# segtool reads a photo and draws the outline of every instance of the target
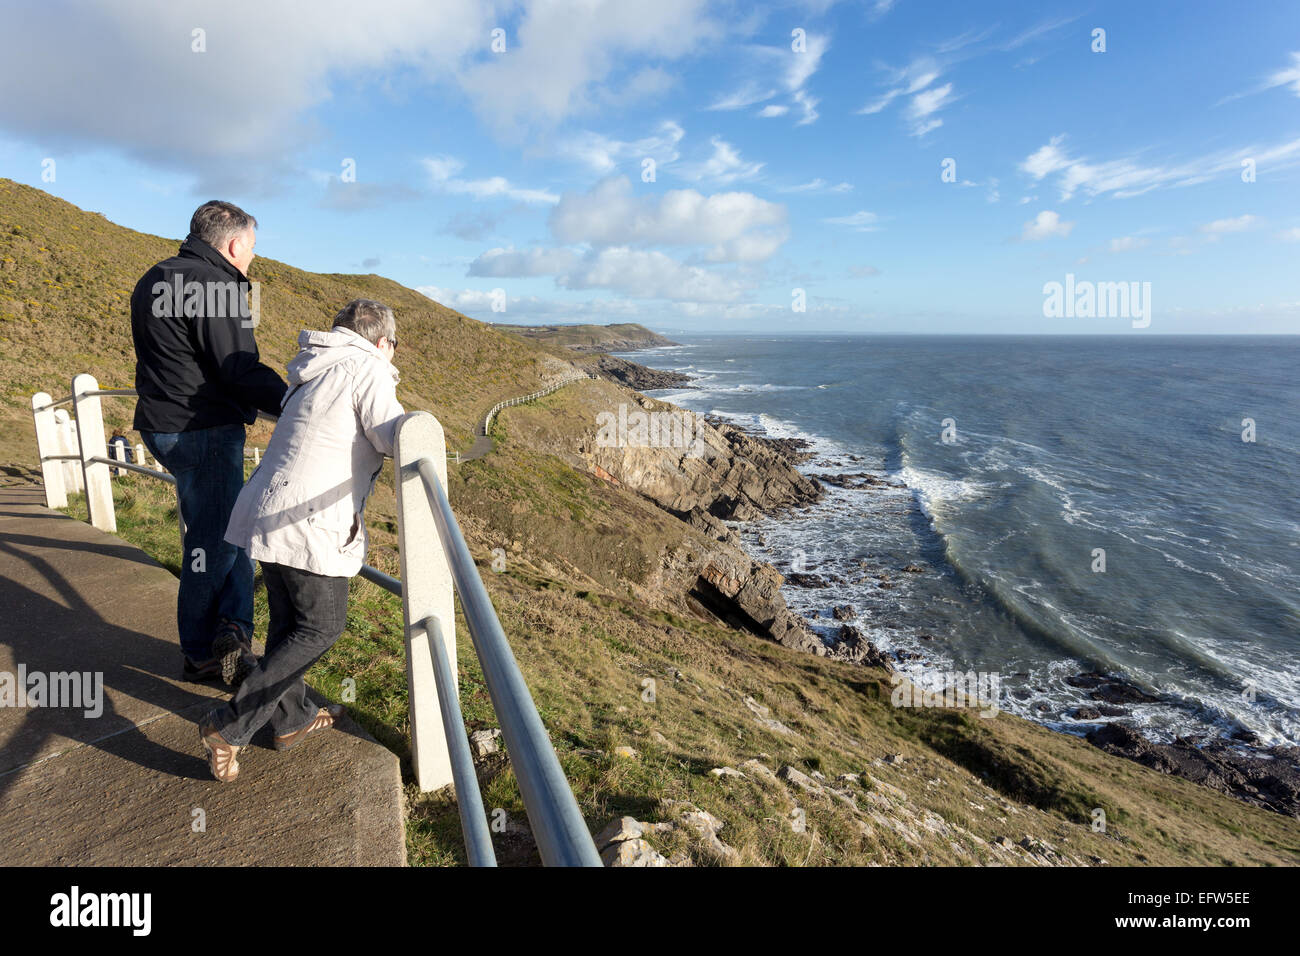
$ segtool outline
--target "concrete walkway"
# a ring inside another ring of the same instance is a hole
[[[240,756],[241,778],[231,785],[218,784],[210,775],[194,722],[224,696],[219,686],[182,683],[175,616],[177,580],[142,551],[87,524],[44,508],[41,488],[17,479],[0,479],[0,694],[20,673],[101,673],[103,714],[88,717],[82,708],[0,706],[0,865],[405,865],[405,848],[400,771],[397,758],[348,719],[287,753],[273,751],[266,731]]]

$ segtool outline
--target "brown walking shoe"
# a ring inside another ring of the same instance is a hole
[[[223,783],[233,782],[237,777],[240,770],[236,755],[242,748],[228,743],[214,726],[205,719],[199,725],[200,739],[209,756],[209,766],[214,778]]]
[[[236,690],[257,665],[258,659],[252,650],[252,643],[239,624],[224,618],[219,623],[218,632],[213,643],[213,660],[219,669],[221,680]]]
[[[335,721],[345,713],[345,708],[340,704],[331,704],[320,708],[314,720],[302,729],[292,733],[275,737],[273,743],[274,749],[278,751],[285,751],[295,746],[308,736],[312,732],[330,728],[334,725]]]

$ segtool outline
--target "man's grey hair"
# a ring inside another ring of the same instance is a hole
[[[394,343],[396,336],[395,317],[391,308],[375,300],[363,299],[356,299],[346,305],[335,317],[333,326],[346,328],[357,333],[372,344],[377,344],[378,340],[383,337]]]
[[[200,239],[214,248],[220,250],[233,238],[243,233],[250,228],[255,229],[258,225],[256,219],[234,204],[225,201],[211,200],[200,206],[193,214],[190,225],[190,234]]]

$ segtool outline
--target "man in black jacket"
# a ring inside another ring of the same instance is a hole
[[[193,213],[189,234],[176,256],[155,265],[138,281],[131,299],[131,325],[137,360],[135,384],[138,395],[134,426],[153,455],[175,478],[184,532],[177,614],[185,680],[202,681],[219,678],[236,686],[257,662],[252,653],[253,568],[245,552],[223,540],[230,514],[243,483],[245,426],[254,423],[258,409],[278,416],[286,385],[277,373],[260,362],[253,331],[256,319],[249,307],[247,271],[253,257],[257,221],[234,204],[210,200]]]

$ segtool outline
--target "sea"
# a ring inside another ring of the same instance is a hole
[[[830,642],[843,622],[831,614],[834,607],[922,686],[941,687],[945,673],[998,674],[1000,708],[1079,735],[1110,719],[1124,719],[1153,740],[1243,738],[1260,747],[1300,742],[1300,337],[814,336],[676,335],[679,345],[624,354],[628,360],[693,376],[692,387],[649,392],[690,410],[720,416],[766,436],[803,439],[814,457],[798,466],[807,475],[860,475],[810,508],[736,525],[749,552],[786,573],[804,571],[830,583],[827,587],[784,586],[785,599]],[[1141,692],[1099,716],[1094,693],[1098,672]]]

